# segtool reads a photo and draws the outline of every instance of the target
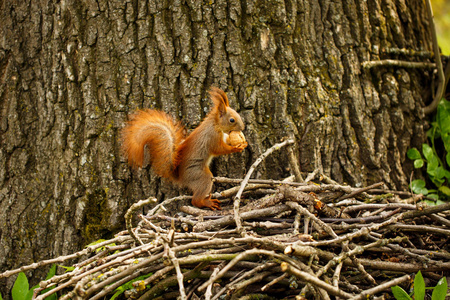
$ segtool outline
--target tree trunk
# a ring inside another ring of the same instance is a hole
[[[390,188],[406,189],[411,168],[405,157],[407,149],[422,142],[425,135],[422,108],[429,99],[423,93],[431,83],[432,70],[384,66],[363,70],[361,62],[391,58],[418,62],[429,58],[415,55],[431,50],[430,23],[422,0],[316,1],[277,0],[95,1],[16,1],[0,1],[0,221],[0,271],[74,251],[97,239],[110,236],[124,227],[123,214],[133,202],[150,196],[167,197],[183,192],[157,177],[147,169],[132,171],[121,156],[119,131],[129,113],[138,108],[158,108],[170,113],[191,129],[198,125],[211,106],[205,91],[213,84],[227,91],[232,106],[241,114],[246,125],[245,134],[250,146],[242,153],[216,159],[211,168],[216,176],[243,177],[246,169],[263,151],[284,137],[294,135],[297,141],[297,153],[302,171],[309,172],[318,168],[337,181],[359,186],[383,180]],[[256,172],[257,177],[280,178],[290,175],[286,152],[270,157]],[[14,278],[0,281],[5,296]],[[44,277],[42,272],[26,274],[36,282]]]

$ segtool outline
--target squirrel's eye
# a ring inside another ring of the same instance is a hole
[[[230,123],[234,123],[235,121],[235,119],[234,118],[230,118],[229,122],[230,120]]]

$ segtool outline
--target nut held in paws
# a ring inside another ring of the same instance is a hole
[[[244,135],[243,135],[242,131],[231,131],[229,135],[229,139],[228,141],[231,146],[236,146],[245,142],[246,140]]]

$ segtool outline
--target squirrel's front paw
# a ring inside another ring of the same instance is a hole
[[[243,143],[237,145],[233,147],[233,152],[242,152],[248,145],[248,143],[247,142],[243,142]]]

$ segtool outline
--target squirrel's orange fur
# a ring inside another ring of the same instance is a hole
[[[232,131],[244,131],[244,125],[238,113],[229,106],[228,98],[222,90],[212,87],[209,92],[211,98],[214,104],[213,108],[200,125],[188,136],[184,136],[184,127],[162,111],[148,109],[138,111],[131,116],[127,124],[122,131],[122,148],[131,166],[142,167],[144,162],[144,151],[148,150],[151,166],[158,175],[167,178],[176,183],[189,188],[193,191],[192,204],[200,208],[205,207],[213,209],[220,209],[220,202],[216,199],[211,199],[210,194],[212,186],[212,174],[209,169],[209,163],[214,156],[242,151],[247,146],[247,142],[235,146],[231,146],[225,143],[224,134],[228,134]]]

